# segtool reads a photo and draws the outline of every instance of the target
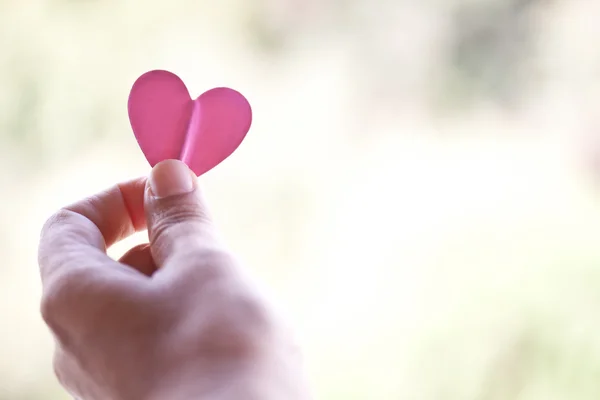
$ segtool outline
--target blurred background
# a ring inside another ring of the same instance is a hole
[[[123,180],[150,172],[130,129],[126,105],[130,87],[138,76],[151,69],[169,69],[182,77],[194,97],[215,86],[229,86],[245,94],[254,108],[254,126],[234,156],[201,178],[217,219],[229,242],[287,310],[303,342],[310,374],[319,399],[420,400],[597,399],[600,392],[600,87],[600,1],[594,0],[223,0],[216,1],[0,0],[0,293],[0,400],[69,399],[55,381],[51,368],[52,340],[38,314],[40,286],[35,258],[41,224],[57,208]],[[111,249],[115,256],[146,238],[141,234]]]

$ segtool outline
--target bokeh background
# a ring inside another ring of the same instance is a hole
[[[193,96],[215,86],[230,86],[244,93],[254,107],[254,123],[249,135],[234,156],[201,178],[217,219],[229,242],[287,310],[304,345],[310,375],[319,398],[331,400],[510,400],[597,399],[600,394],[600,191],[600,2],[596,0],[171,0],[167,2],[152,0],[0,0],[0,383],[0,400],[69,399],[53,378],[51,366],[52,341],[38,314],[40,291],[36,260],[38,232],[46,218],[57,208],[118,182],[150,172],[132,134],[126,108],[128,92],[137,76],[151,69],[168,69],[183,77]],[[116,254],[145,239],[142,233],[112,250]]]

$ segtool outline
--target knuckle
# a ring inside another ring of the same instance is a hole
[[[67,242],[71,242],[75,243],[80,242],[82,237],[86,240],[92,243],[102,241],[99,245],[104,245],[103,238],[95,233],[95,229],[89,229],[93,227],[93,222],[82,215],[67,208],[63,208],[54,213],[45,223],[41,231],[40,244],[39,252],[46,254],[55,252],[51,246],[59,240],[62,243]]]
[[[59,317],[65,314],[60,300],[60,295],[55,291],[46,291],[42,294],[42,298],[40,304],[40,309],[41,315],[46,324],[52,328],[54,328],[57,326]]]
[[[55,276],[44,284],[44,289],[40,304],[40,311],[43,319],[50,327],[54,327],[62,321],[68,319],[74,305],[82,301],[80,294],[87,287],[84,271],[80,268],[74,268]]]
[[[42,236],[47,232],[54,226],[63,224],[71,218],[73,213],[68,210],[63,208],[57,211],[48,218],[44,224],[41,231]]]
[[[181,202],[173,205],[168,205],[161,210],[158,214],[159,217],[157,222],[160,226],[162,224],[175,225],[191,221],[200,222],[208,222],[208,217],[201,207],[195,202]]]
[[[208,224],[209,220],[205,213],[195,204],[181,204],[174,207],[168,208],[158,214],[151,229],[151,235],[154,241],[159,241],[175,234],[179,236],[186,234],[192,235],[197,234],[199,224]]]

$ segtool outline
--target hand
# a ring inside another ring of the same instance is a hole
[[[55,371],[61,384],[75,397],[87,400],[254,400],[305,400],[309,398],[299,355],[284,327],[257,291],[243,275],[239,265],[217,238],[192,172],[180,161],[168,160],[155,166],[148,181],[140,179],[125,183],[61,210],[46,223],[40,240],[39,259],[43,285],[42,316],[56,337]],[[133,248],[117,262],[106,255],[106,248],[127,236],[148,227],[150,243]]]

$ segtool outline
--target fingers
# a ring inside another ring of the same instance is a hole
[[[146,218],[151,246],[152,255],[158,267],[162,267],[171,256],[189,254],[216,245],[216,237],[206,205],[197,187],[196,177],[190,169],[182,162],[175,160],[166,160],[156,165],[153,170],[148,181],[145,197],[145,204]]]
[[[39,263],[43,280],[53,274],[78,265],[89,267],[99,265],[111,259],[105,254],[106,248],[125,237],[137,231],[145,228],[145,221],[143,211],[143,196],[145,185],[145,179],[137,179],[116,186],[104,192],[74,204],[61,210],[48,220],[42,231],[39,248]]]
[[[145,226],[143,215],[143,198],[145,179],[138,179],[114,187],[104,192],[72,205],[61,210],[48,220],[42,231],[39,248],[39,263],[43,286],[43,295],[41,303],[41,314],[61,342],[69,342],[69,335],[75,332],[86,332],[90,329],[99,329],[94,322],[94,318],[117,309],[121,312],[131,305],[138,303],[132,299],[143,299],[144,285],[138,284],[147,280],[142,274],[111,259],[106,253],[106,248],[124,237]]]

